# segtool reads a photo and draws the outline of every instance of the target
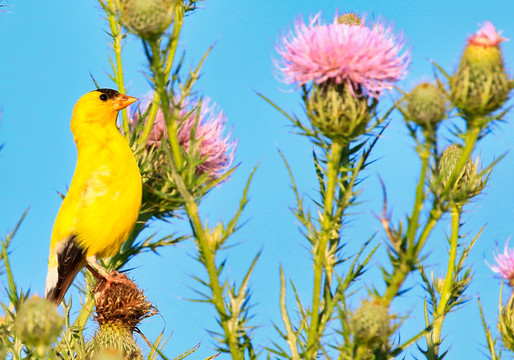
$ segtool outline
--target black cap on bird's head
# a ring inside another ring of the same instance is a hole
[[[99,99],[105,102],[110,100],[113,101],[114,109],[116,110],[120,110],[125,108],[131,104],[138,100],[137,98],[122,94],[115,90],[106,88],[96,89],[90,92],[96,92],[100,93]]]
[[[80,132],[81,124],[89,126],[91,124],[108,124],[115,125],[117,117],[119,111],[125,108],[139,99],[124,94],[120,94],[117,90],[101,88],[87,93],[78,100],[73,109],[73,114],[71,123],[72,131],[77,134]]]
[[[112,89],[106,88],[100,88],[102,89],[92,90],[95,91],[99,92],[102,94],[106,95],[106,100],[113,99],[118,95],[121,94],[117,91]]]

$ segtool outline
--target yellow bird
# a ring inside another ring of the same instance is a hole
[[[98,276],[113,280],[102,267],[96,263],[96,258],[110,257],[117,253],[132,230],[137,219],[141,204],[142,186],[140,171],[129,145],[116,126],[118,112],[139,99],[118,93],[111,89],[99,89],[83,95],[74,106],[71,127],[78,153],[76,168],[70,187],[57,215],[52,232],[46,287],[46,298],[59,304],[79,271],[85,266]]]

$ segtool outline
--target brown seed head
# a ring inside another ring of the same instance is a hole
[[[106,287],[107,283],[103,279],[98,282],[94,289],[96,312],[95,318],[100,326],[107,323],[120,322],[132,330],[144,319],[157,314],[157,310],[146,298],[142,290],[137,288],[136,284],[131,281],[123,274],[117,274],[119,282],[113,282]]]

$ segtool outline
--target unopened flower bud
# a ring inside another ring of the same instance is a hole
[[[369,98],[363,94],[351,89],[348,83],[337,84],[332,82],[328,82],[320,85],[313,85],[306,102],[307,113],[314,128],[330,139],[342,139],[349,141],[364,133],[370,118],[370,113],[371,107],[368,103]]]
[[[500,47],[500,43],[506,39],[499,35],[491,23],[485,22],[482,28],[474,35],[470,37],[461,59],[457,72],[451,77],[450,82],[451,97],[454,104],[458,108],[466,115],[486,115],[500,108],[506,101],[510,90],[509,79],[505,69]]]
[[[441,183],[446,187],[451,175],[463,153],[463,149],[458,145],[453,144],[446,148],[441,154],[437,168],[437,173],[441,178]],[[457,177],[452,187],[456,189],[465,187],[476,175],[476,168],[475,164],[471,158],[469,158],[461,172]]]
[[[463,153],[463,149],[457,145],[451,145],[442,152],[436,170],[436,176],[440,181],[442,187],[450,189],[450,193],[452,200],[458,203],[463,203],[479,193],[484,188],[484,183],[481,176],[478,172],[477,165],[471,158],[467,159],[465,166],[454,179],[452,184],[448,184],[452,174]]]
[[[175,0],[120,0],[120,6],[121,20],[124,26],[131,32],[145,39],[156,37],[162,34],[171,25],[173,18],[174,4]]]
[[[362,302],[361,306],[351,315],[351,327],[356,342],[368,344],[371,347],[387,343],[392,332],[391,317],[387,306],[377,301],[371,301],[367,300]]]
[[[440,121],[444,118],[446,111],[446,100],[444,95],[440,88],[430,83],[424,82],[417,85],[406,97],[406,103],[405,114],[409,120],[414,122],[423,128],[434,129]]]
[[[28,346],[33,346],[37,348],[39,352],[44,353],[58,337],[64,324],[64,320],[59,314],[54,304],[46,299],[34,296],[22,304],[16,315],[14,326],[16,335],[20,338],[23,343]]]
[[[508,302],[500,311],[497,327],[501,335],[502,342],[505,347],[511,351],[514,351],[514,296],[511,295],[511,297]]]

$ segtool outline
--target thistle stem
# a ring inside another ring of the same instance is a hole
[[[223,287],[220,283],[218,277],[219,272],[216,266],[215,252],[210,245],[209,240],[209,236],[205,230],[199,214],[198,205],[187,188],[182,177],[178,172],[175,164],[171,164],[171,171],[178,190],[184,199],[186,211],[199,249],[201,261],[207,271],[209,279],[209,287],[212,292],[211,302],[215,307],[220,317],[220,323],[224,331],[228,347],[233,360],[243,360],[243,354],[239,350],[238,334],[229,327],[228,320],[230,320],[226,310],[223,298]]]
[[[175,6],[175,16],[173,22],[173,29],[168,44],[169,50],[166,54],[166,60],[164,64],[164,78],[169,79],[177,48],[183,23],[184,13],[183,7],[179,6]],[[142,135],[139,140],[141,145],[145,144],[149,136],[157,115],[160,103],[159,93],[155,92],[152,103],[151,104],[147,122],[144,127]]]
[[[415,206],[407,230],[408,250],[400,260],[400,263],[394,270],[387,288],[384,294],[384,300],[390,302],[396,296],[409,273],[415,268],[415,264],[431,232],[444,212],[438,208],[440,204],[434,203],[428,220],[416,243],[415,237],[416,231],[419,227],[418,222],[420,212],[422,208],[416,209],[419,194],[420,199],[424,199],[424,195],[420,195],[424,185],[420,180],[417,190]],[[443,198],[449,193],[450,185],[454,183],[460,173],[471,155],[482,129],[481,127],[475,126],[468,129],[465,135],[465,144],[462,155],[457,163],[450,176],[443,191]],[[423,170],[424,166],[422,164],[422,170],[421,179],[425,179],[426,173],[428,169],[428,159],[423,157],[427,155],[423,152],[421,156],[423,162],[427,162],[425,170]],[[429,153],[430,147],[425,146],[425,150]],[[417,218],[414,223],[414,216]]]
[[[321,311],[321,295],[323,276],[326,272],[326,254],[329,243],[332,228],[334,199],[337,186],[340,167],[341,156],[343,149],[343,145],[335,140],[331,146],[327,167],[327,183],[324,195],[323,209],[324,208],[321,224],[321,233],[320,238],[313,250],[314,260],[314,273],[313,296],[311,315],[311,321],[309,329],[306,355],[306,359],[315,359],[319,345],[319,335],[322,331],[319,327]]]
[[[430,217],[423,230],[418,241],[413,248],[406,252],[400,259],[399,265],[395,267],[389,283],[384,294],[383,299],[388,303],[390,303],[400,290],[406,278],[411,271],[415,269],[416,262],[420,252],[428,237],[442,215],[442,213],[438,211],[432,210]]]
[[[415,200],[412,213],[408,223],[408,227],[406,235],[406,240],[409,248],[414,247],[414,243],[417,231],[419,227],[419,216],[423,207],[425,199],[425,189],[426,177],[430,161],[431,139],[430,134],[426,133],[424,135],[425,140],[422,146],[422,150],[419,152],[422,163],[418,185],[417,186]]]
[[[120,93],[125,94],[126,91],[124,83],[122,60],[122,41],[124,37],[122,33],[122,27],[116,19],[116,6],[113,0],[107,0],[107,5],[109,10],[107,17],[113,41],[112,46],[115,56],[115,67],[113,64],[114,80]],[[128,140],[129,137],[129,127],[127,109],[122,109],[122,123],[124,135]]]
[[[183,164],[180,145],[178,141],[177,132],[178,128],[176,112],[170,108],[170,101],[167,88],[167,79],[165,74],[161,57],[160,42],[157,38],[157,40],[150,40],[149,42],[151,53],[151,69],[153,73],[154,84],[156,93],[159,97],[160,101],[160,107],[164,117],[167,129],[169,142],[176,166],[181,169]]]
[[[150,48],[149,59],[155,88],[154,105],[159,105],[164,117],[168,134],[168,139],[171,149],[171,154],[168,158],[171,173],[178,191],[183,198],[184,204],[200,254],[200,259],[207,272],[209,280],[208,284],[212,294],[211,302],[220,316],[220,324],[223,329],[228,347],[233,360],[243,360],[243,354],[239,350],[238,334],[235,329],[231,329],[228,323],[230,319],[225,306],[223,295],[223,287],[218,278],[219,273],[216,265],[215,250],[210,247],[209,237],[200,218],[198,205],[186,185],[182,174],[183,162],[182,154],[177,135],[178,125],[178,111],[170,106],[172,102],[168,93],[168,82],[182,24],[183,18],[183,10],[180,6],[175,15],[174,28],[164,53],[167,59],[163,64],[161,47],[159,38],[147,41]],[[144,135],[148,134],[152,126],[146,126]],[[155,102],[158,98],[159,104]]]
[[[74,322],[73,326],[77,328],[84,329],[85,326],[93,310],[95,304],[94,303],[94,299],[92,294],[88,292],[87,294],[86,292],[86,300],[83,306],[82,306],[79,314]]]
[[[443,286],[439,303],[433,315],[433,321],[432,342],[435,346],[434,350],[436,355],[438,355],[439,345],[442,327],[444,322],[452,292],[451,290],[454,280],[454,276],[456,261],[460,224],[461,211],[458,205],[456,205],[451,208],[451,227],[452,231],[450,239],[450,248],[447,271]]]

